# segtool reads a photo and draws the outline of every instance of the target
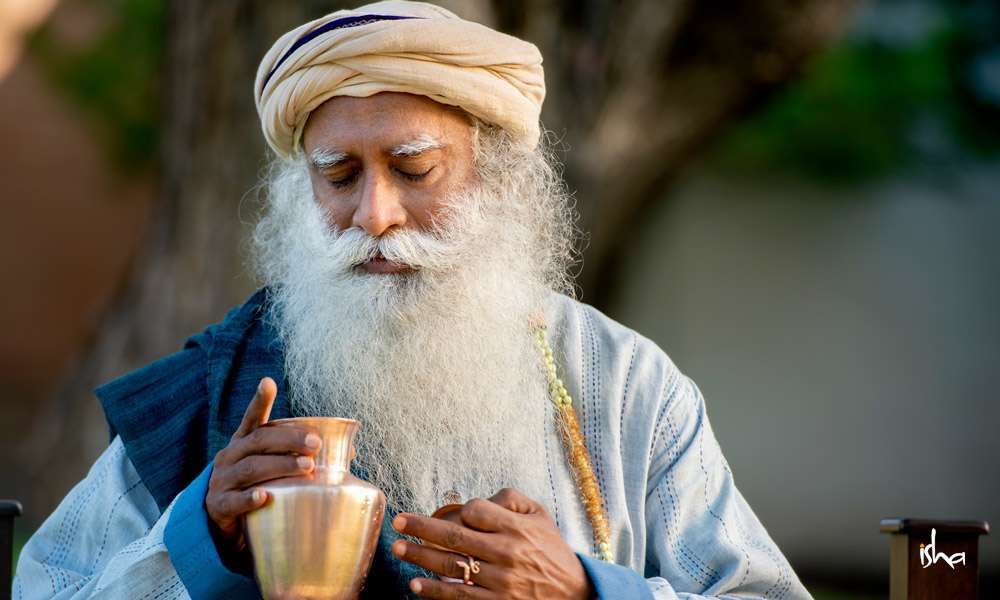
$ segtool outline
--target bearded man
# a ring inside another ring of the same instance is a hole
[[[266,286],[219,323],[190,339],[181,351],[97,389],[112,430],[112,442],[88,474],[26,545],[19,560],[14,597],[250,598],[260,595],[248,567],[242,516],[270,502],[262,482],[311,472],[320,439],[307,428],[260,427],[271,418],[320,415],[356,418],[362,423],[355,469],[385,492],[389,507],[364,595],[371,598],[584,598],[809,597],[797,577],[736,488],[710,427],[699,390],[653,343],[569,296],[574,230],[572,204],[540,136],[539,115],[545,87],[537,48],[428,4],[389,1],[329,15],[291,31],[277,41],[260,64],[255,92],[264,135],[277,157],[265,183],[268,204],[254,236],[255,263]],[[463,503],[457,520],[426,516],[444,503]],[[458,566],[468,556],[482,567],[472,576]]]

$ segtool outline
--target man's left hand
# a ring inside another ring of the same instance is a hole
[[[459,563],[468,563],[470,557],[479,562],[479,572],[469,576],[474,586],[418,577],[410,581],[410,589],[421,597],[436,599],[487,600],[504,599],[588,600],[594,596],[593,588],[579,558],[563,539],[554,521],[541,504],[508,487],[487,500],[475,499],[468,502],[458,512],[456,522],[402,512],[393,520],[393,527],[400,532],[454,551],[450,552],[403,540],[395,541],[391,550],[399,558],[449,578],[464,579],[467,570]]]

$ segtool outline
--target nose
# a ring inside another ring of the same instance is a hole
[[[377,174],[366,174],[361,188],[358,192],[360,196],[358,204],[352,217],[352,226],[363,228],[368,234],[378,238],[393,227],[402,227],[406,224],[407,214],[398,188],[385,180]]]

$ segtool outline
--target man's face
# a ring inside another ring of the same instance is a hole
[[[303,147],[309,162],[310,179],[316,200],[329,217],[331,226],[341,230],[356,227],[375,237],[406,229],[427,230],[439,215],[448,197],[471,183],[475,177],[470,122],[460,112],[421,96],[401,93],[381,93],[367,98],[333,97],[310,114],[303,133]],[[369,273],[395,273],[405,271],[408,267],[378,257],[358,266]]]
[[[358,465],[395,505],[427,512],[437,507],[445,491],[456,490],[465,498],[487,496],[510,484],[538,499],[548,494],[545,451],[547,386],[528,324],[548,305],[552,288],[561,289],[571,230],[566,197],[543,156],[516,145],[502,129],[472,125],[468,116],[421,97],[386,93],[363,99],[337,97],[314,111],[304,130],[303,149],[310,162],[280,160],[269,173],[267,209],[253,239],[262,279],[272,287],[272,317],[283,343],[292,414],[350,416],[364,423],[358,442]]]

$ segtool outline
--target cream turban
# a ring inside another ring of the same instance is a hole
[[[282,35],[266,54],[257,71],[255,87],[256,105],[266,140],[278,154],[287,158],[296,152],[308,114],[333,96],[367,97],[380,92],[405,92],[422,95],[441,103],[456,106],[485,121],[503,128],[530,148],[536,146],[539,136],[539,115],[545,92],[541,54],[533,44],[463,19],[442,8],[421,2],[390,0],[329,14]]]

